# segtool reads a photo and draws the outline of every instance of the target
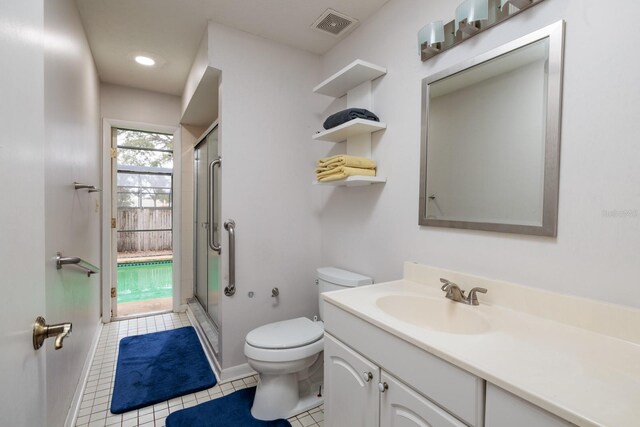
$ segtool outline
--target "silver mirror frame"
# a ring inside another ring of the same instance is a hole
[[[559,181],[562,90],[565,22],[562,20],[471,59],[467,60],[422,79],[421,142],[420,186],[419,203],[419,225],[462,229],[479,230],[555,237],[557,233],[557,224]],[[427,151],[429,95],[430,84],[545,38],[549,38],[549,46],[546,123],[543,208],[542,225],[537,226],[497,223],[427,219]]]

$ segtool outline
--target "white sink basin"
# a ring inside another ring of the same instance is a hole
[[[470,306],[445,299],[404,295],[389,295],[378,298],[376,302],[377,306],[387,314],[397,319],[426,329],[455,334],[479,334],[487,332],[491,329],[490,323],[480,314],[474,311],[477,307]]]

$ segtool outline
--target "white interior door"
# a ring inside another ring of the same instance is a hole
[[[8,426],[46,426],[45,374],[46,368],[43,348],[37,351],[32,347],[32,329],[36,317],[45,315],[45,265],[53,261],[45,257],[44,214],[44,92],[43,88],[44,58],[42,43],[43,2],[0,2],[1,25],[9,31],[0,31],[0,57],[12,59],[3,62],[0,89],[2,100],[0,104],[0,124],[2,131],[0,142],[0,179],[4,199],[0,203],[0,287],[2,294],[0,301],[0,405],[1,424]]]

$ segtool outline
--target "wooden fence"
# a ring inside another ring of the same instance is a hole
[[[172,250],[172,213],[171,208],[119,208],[117,214],[117,252],[139,252]],[[138,231],[123,231],[125,230],[140,230]]]

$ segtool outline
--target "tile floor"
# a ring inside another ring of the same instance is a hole
[[[221,397],[237,390],[256,385],[257,375],[216,385],[210,389],[176,398],[145,408],[118,415],[111,414],[109,410],[113,388],[119,340],[123,337],[167,330],[191,325],[186,314],[169,313],[159,315],[112,322],[104,326],[90,370],[84,394],[75,426],[103,427],[108,426],[131,427],[135,426],[148,427],[164,427],[166,418],[170,413]],[[293,427],[323,427],[324,412],[323,405],[289,419]]]

